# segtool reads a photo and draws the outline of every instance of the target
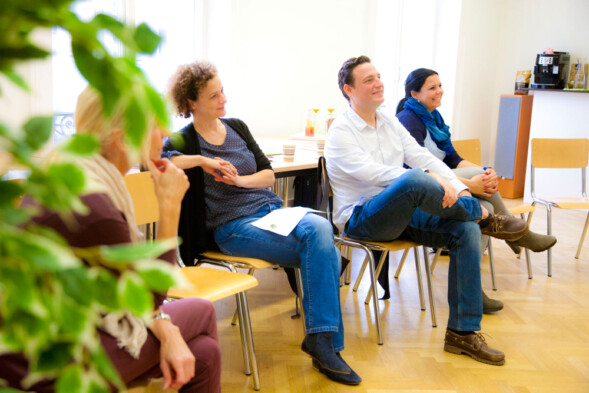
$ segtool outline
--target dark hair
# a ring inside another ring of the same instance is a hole
[[[169,94],[175,105],[176,113],[187,119],[191,114],[190,107],[188,100],[196,101],[201,90],[205,87],[207,82],[212,79],[217,75],[217,71],[214,65],[210,63],[197,61],[192,63],[179,66],[176,72],[171,78],[169,84],[170,85]]]
[[[396,111],[396,113],[402,112],[404,103],[411,97],[411,92],[414,91],[419,92],[423,86],[428,77],[432,75],[439,75],[436,71],[429,69],[424,68],[420,68],[411,72],[406,79],[405,84],[405,97],[399,101]]]
[[[344,84],[353,85],[354,81],[352,75],[354,68],[364,63],[370,63],[371,61],[369,57],[365,56],[360,56],[358,57],[353,57],[345,61],[340,69],[338,73],[338,84],[341,91],[345,98],[349,101],[349,97],[344,90]]]

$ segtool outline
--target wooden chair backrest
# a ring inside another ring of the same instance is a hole
[[[159,221],[159,207],[157,198],[154,190],[154,186],[150,172],[140,172],[126,175],[124,179],[132,200],[134,209],[136,225],[143,225]]]
[[[478,165],[482,165],[481,162],[481,144],[479,139],[466,139],[464,140],[453,140],[452,143],[455,149],[460,156],[464,159]]]
[[[535,168],[583,168],[587,167],[589,158],[589,139],[585,138],[573,139],[534,138],[531,142],[532,156],[532,166]]]

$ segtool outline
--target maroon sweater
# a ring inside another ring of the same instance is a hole
[[[72,222],[67,225],[59,214],[43,208],[40,214],[30,220],[39,225],[51,228],[63,237],[71,247],[84,248],[105,245],[113,245],[130,243],[131,239],[128,224],[122,212],[118,210],[111,200],[106,194],[94,193],[79,197],[88,208],[90,212],[86,215],[74,213]],[[171,264],[175,263],[176,250],[171,250],[163,254],[159,258]],[[160,306],[165,298],[165,294],[154,294],[154,302],[156,309]],[[23,200],[22,206],[39,206],[29,196]]]

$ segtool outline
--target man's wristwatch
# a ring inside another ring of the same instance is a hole
[[[154,315],[153,318],[154,321],[160,319],[171,321],[171,316],[168,314],[161,311],[160,312]]]

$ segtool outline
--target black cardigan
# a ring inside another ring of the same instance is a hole
[[[179,237],[183,240],[180,246],[180,254],[184,263],[188,265],[194,265],[194,261],[205,251],[218,248],[214,241],[213,232],[206,229],[206,212],[204,194],[204,172],[200,166],[184,170],[191,184],[182,201],[178,232]],[[201,151],[197,133],[192,122],[178,132],[181,138],[177,135],[166,139],[163,151],[162,157],[170,158],[180,155],[200,155]],[[257,166],[257,171],[268,169],[272,170],[270,162],[261,150],[244,122],[238,119],[220,119],[227,125],[237,132],[246,143],[248,148],[254,155]]]

